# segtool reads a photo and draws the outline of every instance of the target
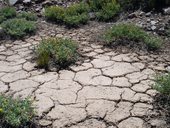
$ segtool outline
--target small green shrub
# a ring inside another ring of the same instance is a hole
[[[66,9],[66,15],[74,15],[78,14],[87,13],[89,11],[89,7],[88,4],[84,3],[76,3],[78,4],[74,4],[70,6],[67,8]]]
[[[6,21],[2,23],[2,27],[4,31],[12,37],[17,38],[21,38],[28,34],[32,34],[30,33],[35,32],[36,28],[36,26],[34,22],[32,21],[28,21],[25,19],[21,19],[13,18],[15,19],[11,19]]]
[[[101,21],[106,21],[112,19],[120,10],[120,6],[116,0],[88,0],[89,5],[91,9],[92,12],[93,10],[96,14],[97,19]]]
[[[16,16],[16,12],[15,8],[11,7],[4,7],[0,9],[0,23],[1,23],[7,19],[12,18]]]
[[[105,32],[103,37],[105,42],[109,44],[113,44],[116,43],[121,40],[121,42],[125,42],[123,40],[138,42],[144,42],[150,50],[151,49],[157,49],[161,46],[162,42],[162,40],[158,37],[152,36],[154,35],[147,34],[144,30],[137,26],[133,24],[120,24],[112,26],[112,28]]]
[[[30,100],[26,99],[24,100],[14,99],[10,98],[12,97],[0,96],[0,126],[4,126],[16,128],[20,127],[24,127],[26,124],[31,122],[34,116],[34,108],[32,106],[32,102]]]
[[[0,16],[0,23],[1,23],[7,19],[3,16]]]
[[[64,21],[67,26],[78,26],[80,24],[84,24],[88,22],[89,18],[88,14],[89,8],[89,6],[87,4],[83,3],[78,3],[80,4],[75,4],[69,7],[65,10],[65,14]]]
[[[56,38],[48,38],[50,39],[45,39],[40,43],[36,49],[37,63],[39,67],[43,67],[48,68],[48,66],[50,62],[55,63],[61,67],[63,67],[67,66],[72,63],[76,61],[77,57],[77,47],[76,43],[68,39]]]
[[[33,13],[29,12],[22,12],[18,14],[17,18],[24,18],[29,21],[36,21],[37,20],[37,16]]]
[[[104,5],[100,11],[96,13],[97,19],[101,21],[106,21],[111,19],[120,11],[120,7],[119,4],[113,3],[115,4],[111,3],[108,3],[104,4]]]
[[[45,17],[49,20],[55,21],[55,22],[59,23],[63,23],[67,25],[68,26],[78,26],[79,24],[83,24],[87,23],[88,19],[89,19],[88,16],[88,12],[89,8],[87,4],[83,3],[78,3],[80,4],[75,4],[70,6],[70,7],[65,8],[56,6],[47,7],[45,10]]]
[[[162,94],[169,96],[170,96],[170,73],[165,75],[160,75],[156,76],[155,84],[154,88]]]
[[[62,22],[64,18],[65,13],[65,9],[62,7],[55,6],[51,6],[46,8],[45,9],[45,14],[44,14],[47,19],[53,21],[58,22]]]
[[[64,21],[67,26],[76,26],[80,24],[86,24],[88,22],[89,18],[87,14],[85,13],[82,14],[73,16],[69,16],[69,15],[64,18]]]
[[[152,50],[160,48],[162,44],[162,39],[158,37],[150,35],[147,35],[144,39],[144,43],[146,44],[149,49],[154,49]]]

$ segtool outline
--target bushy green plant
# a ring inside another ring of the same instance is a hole
[[[69,16],[69,15],[64,18],[64,21],[67,26],[78,26],[80,24],[86,24],[88,22],[89,18],[87,14],[86,13],[82,13],[84,14],[81,14],[73,16]]]
[[[30,33],[35,32],[36,28],[36,26],[34,22],[32,21],[28,21],[25,19],[19,19],[16,18],[8,20],[4,22],[3,22],[1,26],[2,26],[3,29],[6,33],[12,37],[17,38],[21,38],[28,34],[32,34]]]
[[[1,23],[7,19],[12,18],[16,16],[16,12],[15,8],[11,7],[4,7],[0,9],[0,23]]]
[[[43,67],[48,68],[48,66],[50,62],[55,63],[61,67],[64,67],[70,64],[76,60],[77,58],[77,47],[76,43],[68,39],[56,38],[50,38],[48,39],[43,39],[41,43],[40,43],[36,49],[37,63],[39,67]]]
[[[157,49],[161,46],[162,42],[163,41],[159,38],[145,32],[144,30],[137,26],[133,24],[118,24],[113,26],[111,26],[113,27],[105,32],[103,37],[105,42],[109,44],[113,44],[118,42],[116,41],[123,40],[121,41],[126,40],[128,40],[136,42],[136,41],[139,42],[144,42],[150,50],[151,49]]]
[[[2,15],[1,17],[0,15],[0,23],[1,23],[7,19]]]
[[[106,21],[112,19],[120,10],[120,5],[115,3],[107,3],[105,4],[104,4],[101,10],[98,10],[100,11],[96,13],[97,19],[102,21]]]
[[[81,2],[81,3],[74,4],[70,6],[67,8],[66,9],[66,15],[74,15],[78,14],[87,13],[89,11],[89,7],[88,4],[84,3]]]
[[[160,75],[156,76],[155,84],[154,88],[162,94],[169,96],[170,96],[170,73],[169,73],[165,75]]]
[[[89,5],[91,9],[91,11],[97,12],[96,13],[97,19],[102,21],[106,21],[111,19],[120,11],[120,7],[119,3],[115,0],[88,0]]]
[[[153,49],[153,50],[156,49],[160,48],[162,44],[162,39],[158,37],[150,35],[147,35],[144,39],[144,43],[146,44],[148,48]]]
[[[33,13],[29,12],[22,12],[18,14],[17,17],[18,18],[24,18],[29,21],[36,21],[37,20],[37,16]]]
[[[34,116],[34,108],[32,106],[32,102],[30,100],[26,99],[25,100],[13,99],[10,97],[2,96],[1,94],[0,99],[0,126],[5,126],[14,128],[23,127],[28,123],[31,122]]]
[[[80,4],[75,4],[71,6],[66,9],[65,14],[64,21],[67,26],[76,26],[80,24],[84,24],[88,22],[89,18],[88,14],[89,8],[89,6],[87,4],[83,3],[78,3]]]
[[[55,6],[51,6],[46,8],[45,9],[45,17],[49,20],[57,22],[62,22],[64,18],[65,13],[65,9],[63,7]]]
[[[66,8],[55,6],[47,7],[45,10],[45,17],[49,20],[50,20],[61,23],[63,22],[64,23],[68,26],[78,26],[79,24],[83,24],[87,22],[88,20],[88,9],[89,9],[87,4],[83,3],[78,3],[80,4],[75,4],[70,6]]]

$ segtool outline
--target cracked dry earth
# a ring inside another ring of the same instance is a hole
[[[13,41],[8,41],[0,45],[0,92],[17,97],[25,98],[29,96],[34,100],[34,104],[36,107],[37,115],[40,119],[39,123],[41,127],[58,128],[139,128],[151,128],[150,117],[155,117],[159,114],[155,112],[153,105],[153,97],[157,92],[151,88],[153,81],[153,75],[159,71],[165,71],[170,64],[169,58],[164,55],[154,55],[141,52],[139,53],[132,52],[128,53],[121,53],[105,47],[95,42],[94,36],[104,29],[104,25],[101,23],[95,23],[95,22],[78,29],[70,29],[40,21],[42,27],[40,27],[36,35],[37,36],[32,36],[22,41],[21,40]],[[35,68],[36,64],[32,61],[34,45],[38,44],[42,37],[45,38],[51,36],[71,38],[79,43],[80,51],[84,56],[87,56],[83,62],[76,65],[72,65],[69,69],[65,70],[46,72],[42,69]]]

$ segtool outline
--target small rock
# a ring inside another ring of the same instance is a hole
[[[162,27],[158,30],[164,32],[166,30],[164,29],[166,28]]]
[[[151,26],[151,30],[154,31],[156,28],[156,26]]]
[[[21,10],[25,9],[24,8],[24,6],[20,5],[19,5],[18,9]]]
[[[150,22],[151,20],[152,19],[147,19],[147,22]]]
[[[169,73],[170,71],[170,67],[169,65],[166,69]]]
[[[135,12],[130,14],[129,13],[128,18],[137,18],[137,14]]]
[[[149,12],[144,15],[147,17],[151,16],[151,12]]]
[[[151,25],[155,25],[157,22],[155,21],[151,21]]]
[[[141,16],[142,16],[146,13],[142,11],[138,14]]]
[[[31,2],[31,0],[24,0],[23,3],[27,4]]]
[[[8,0],[8,1],[10,5],[15,5],[13,4],[17,3],[18,0]]]
[[[169,15],[170,15],[170,7],[164,9],[164,14]]]
[[[46,0],[48,1],[44,1],[42,4],[43,7],[52,5],[52,4],[51,0]]]

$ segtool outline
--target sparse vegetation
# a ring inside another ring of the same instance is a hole
[[[59,7],[55,6],[47,7],[45,10],[45,15],[48,20],[51,20],[57,22],[66,24],[68,26],[74,26],[74,27],[79,25],[80,24],[84,24],[88,22],[89,18],[89,12],[94,12],[96,16],[97,19],[101,21],[106,21],[112,19],[120,10],[120,5],[115,1],[117,0],[106,0],[108,1],[101,0],[97,1],[93,0],[91,0],[86,3],[80,2],[82,3],[74,4],[72,5],[67,8]]]
[[[65,67],[72,63],[76,61],[77,57],[77,47],[76,43],[68,39],[56,38],[51,38],[47,39],[43,39],[41,43],[38,46],[36,50],[37,62],[38,66],[41,67],[48,68],[49,64],[52,63],[53,63],[60,66],[61,67]]]
[[[160,75],[156,76],[155,84],[154,88],[162,94],[165,95],[170,96],[170,73],[164,75]]]
[[[108,44],[112,44],[113,45],[121,42],[121,43],[125,42],[124,43],[128,43],[129,41],[133,41],[134,43],[137,42],[143,42],[148,48],[149,49],[156,49],[160,48],[161,44],[162,44],[162,40],[158,37],[156,37],[152,35],[145,32],[144,30],[137,26],[133,24],[118,24],[113,26],[111,26],[113,27],[105,32],[103,37],[105,42]],[[125,45],[127,44],[123,44]]]
[[[64,18],[64,14],[65,16],[64,12],[65,13],[64,8],[56,6],[51,6],[46,8],[45,9],[45,17],[49,20],[54,21],[58,23],[58,22],[62,22]]]
[[[18,14],[17,17],[18,18],[24,18],[29,21],[36,21],[37,20],[37,16],[33,13],[29,12],[22,12]]]
[[[71,6],[66,9],[65,14],[64,21],[67,26],[76,26],[80,24],[84,24],[88,22],[89,18],[88,13],[89,9],[88,5],[84,3],[79,3],[81,4],[75,4]]]
[[[32,21],[28,21],[25,19],[21,19],[13,18],[15,19],[11,19],[6,21],[1,24],[3,25],[1,25],[6,34],[7,34],[14,38],[21,38],[27,35],[27,34],[31,34],[31,33],[35,32],[36,28],[36,26],[34,22]]]
[[[24,12],[18,13],[18,15],[17,16],[16,9],[12,7],[8,7],[8,6],[6,7],[2,7],[4,8],[0,9],[0,25],[5,33],[6,34],[14,38],[21,38],[27,35],[28,34],[35,32],[36,28],[36,26],[35,22],[32,21],[35,21],[37,17],[36,16],[35,14],[28,12]]]
[[[17,128],[26,126],[27,124],[32,122],[34,115],[34,108],[32,107],[32,103],[29,99],[21,100],[17,99],[13,99],[10,97],[2,96],[1,94],[0,99],[0,127],[6,127]]]
[[[156,107],[160,110],[159,111],[161,110],[162,114],[163,112],[165,117],[167,117],[164,119],[168,122],[169,122],[170,112],[170,101],[169,103],[170,99],[170,73],[165,73],[167,74],[161,74],[157,75],[155,79],[155,83],[153,87],[159,92],[154,98],[155,99],[155,103]]]
[[[1,23],[6,20],[10,18],[14,18],[16,16],[16,12],[15,8],[11,7],[4,7],[0,9],[0,23]]]
[[[67,8],[59,7],[55,6],[47,7],[45,10],[45,15],[48,20],[50,20],[54,21],[58,23],[63,23],[67,25],[68,26],[78,26],[78,25],[87,23],[88,19],[89,19],[88,15],[87,11],[88,13],[88,6],[87,4],[79,3],[80,4],[75,4]]]
[[[120,6],[116,0],[90,0],[88,1],[92,12],[93,10],[96,14],[97,19],[101,21],[106,21],[112,19],[120,10]]]

